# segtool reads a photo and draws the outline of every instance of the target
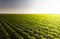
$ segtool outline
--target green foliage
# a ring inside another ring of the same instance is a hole
[[[23,14],[19,15],[21,14],[17,14],[13,15],[15,14],[9,14],[11,15],[7,14],[3,15],[5,14],[0,14],[0,39],[60,39],[60,16],[58,15],[46,15],[40,14],[42,15],[37,14],[33,15],[35,14],[24,14],[26,15]]]

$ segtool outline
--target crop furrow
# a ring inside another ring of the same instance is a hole
[[[1,20],[1,22],[3,26],[8,33],[10,35],[11,39],[22,39],[24,38],[17,33],[17,32],[4,22]]]
[[[1,23],[0,24],[0,39],[11,39],[10,36],[6,31]]]
[[[8,24],[5,20],[3,21],[11,27],[17,32],[21,35],[24,35],[22,36],[28,39],[36,39],[32,36],[31,36],[27,33],[22,30],[23,29],[18,28],[15,26],[9,23]]]

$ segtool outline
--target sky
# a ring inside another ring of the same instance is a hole
[[[2,14],[6,13],[11,14],[9,13],[18,14],[60,14],[60,0],[0,0],[0,14],[4,13]]]

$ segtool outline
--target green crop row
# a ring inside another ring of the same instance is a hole
[[[1,30],[0,35],[1,33],[0,38],[4,37],[3,39],[5,38],[6,39],[60,39],[60,17],[55,16],[51,15],[0,15],[0,17],[1,21],[0,19],[1,23],[0,26],[1,24],[0,28],[1,26],[0,32]],[[6,36],[3,36],[4,35]],[[1,36],[2,36],[3,37],[1,37]]]
[[[24,38],[17,33],[17,32],[4,22],[1,20],[1,22],[3,25],[3,26],[8,33],[10,35],[11,39],[22,39]]]

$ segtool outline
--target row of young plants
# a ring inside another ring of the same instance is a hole
[[[40,39],[40,38],[42,35],[40,35],[40,37],[39,36],[38,34],[34,34],[34,35],[32,33],[34,32],[31,33],[35,37]],[[24,29],[24,31],[29,32],[29,35],[31,31],[29,31],[30,30],[25,27],[26,29]],[[23,29],[24,26],[21,28],[21,26],[19,26],[20,28]],[[37,30],[35,32],[36,32]],[[32,28],[33,29],[33,28]],[[32,30],[33,31],[33,30]]]
[[[24,37],[28,39],[36,39],[32,36],[31,36],[27,33],[22,30],[23,29],[17,28],[17,27],[13,25],[8,22],[6,23],[6,21],[4,20],[6,24],[11,25],[9,26],[14,29],[20,36],[20,33],[23,37],[24,39]]]
[[[3,21],[1,19],[1,24],[2,22],[3,26],[9,35],[10,35],[11,39],[22,39],[24,38],[20,35],[12,28]]]
[[[0,21],[0,39],[11,39],[9,34],[8,34],[1,23]]]
[[[28,29],[26,29],[27,27],[24,28],[24,26],[23,27],[13,24],[18,27],[19,29],[23,29],[26,32],[30,34],[31,33],[33,36],[37,38],[40,39],[42,35],[43,36],[47,38],[47,37],[50,38],[48,37],[48,34],[44,33],[44,31],[40,31],[39,35],[38,34],[34,34],[34,33],[29,31],[29,28]],[[31,30],[34,31],[34,30]],[[32,28],[33,29],[33,28]],[[51,36],[50,37],[51,37]]]
[[[38,29],[40,31],[42,30],[45,31],[45,32],[50,34],[53,35],[55,32],[57,35],[60,35],[58,34],[59,30],[58,30],[58,25],[57,28],[54,28],[52,25],[51,26],[46,26],[46,25],[45,26],[39,26],[39,25],[34,27],[39,27],[39,28],[35,28],[35,29]],[[31,28],[34,28],[33,26]],[[51,33],[51,32],[54,32],[54,33]],[[49,31],[49,32],[46,32]],[[45,30],[46,30],[46,31]],[[50,33],[49,32],[50,32]]]
[[[59,33],[58,33],[60,31],[58,29],[59,26],[57,26],[57,28],[56,27],[53,27],[52,25],[51,26],[46,26],[46,25],[45,26],[39,26],[39,25],[35,27],[39,27],[39,28],[37,28],[38,29],[41,30],[40,28],[42,28],[43,32],[49,33],[48,34],[52,35],[54,37],[54,33],[57,38],[60,38],[59,36]],[[34,28],[34,27],[31,27],[31,28]],[[46,32],[49,31],[49,32]],[[52,28],[51,27],[52,26]],[[45,27],[47,27],[45,28]],[[28,24],[29,25],[29,24]],[[46,30],[46,31],[45,31]],[[51,33],[52,32],[52,33]]]
[[[40,32],[44,32],[44,33],[39,33],[39,35],[38,34],[35,37],[38,37],[40,34],[45,35],[46,34],[43,29],[45,28],[39,30],[43,30],[43,31],[40,31]],[[34,31],[34,29],[33,28],[30,28],[30,30],[33,29],[32,31]],[[28,27],[25,26],[22,26],[29,29]],[[44,36],[44,37],[48,37],[48,33],[47,36]],[[21,29],[24,29],[20,27]],[[26,31],[28,31],[26,30]],[[38,27],[38,26],[37,27]],[[36,32],[36,31],[35,32]],[[45,33],[45,34],[44,33]],[[51,37],[51,36],[50,37]]]
[[[41,25],[41,24],[39,24],[39,22],[37,23],[37,26],[36,25],[35,26],[34,25],[33,26],[31,22],[29,23],[29,22],[27,22],[25,21],[26,20],[25,18],[22,19],[22,18],[19,17],[20,19],[23,20],[23,22],[21,21],[23,24],[22,24],[22,27],[25,27],[25,29],[27,29],[30,30],[34,32],[34,30],[39,30],[41,35],[40,37],[46,37],[47,38],[48,36],[50,37],[48,39],[51,37],[52,38],[55,39],[55,34],[57,39],[58,38],[59,39],[59,35],[60,33],[59,33],[59,30],[57,30],[58,29],[58,27],[57,28],[56,27],[55,28],[53,27],[54,25],[53,26],[48,24],[49,26],[47,26],[47,24],[44,25],[44,24]],[[33,35],[36,35],[38,37],[39,34],[36,33],[36,34]],[[16,22],[16,23],[21,25],[20,22],[19,23]],[[18,20],[16,19],[17,17],[15,18],[16,20],[13,20],[14,21]],[[32,21],[28,19],[28,21]],[[24,25],[29,24],[27,26]],[[23,22],[26,22],[25,24]],[[56,35],[57,32],[58,34]],[[9,19],[9,17],[7,19]],[[7,20],[10,21],[10,20]],[[19,29],[21,28],[22,29],[21,27]],[[27,30],[26,30],[27,33]],[[31,23],[31,25],[30,24]],[[28,27],[30,27],[28,28]],[[31,28],[33,28],[31,29]],[[45,31],[45,30],[47,30]],[[56,31],[58,31],[56,32]],[[15,24],[14,24],[15,25]],[[42,26],[43,25],[43,26]],[[24,28],[23,28],[24,29]]]

